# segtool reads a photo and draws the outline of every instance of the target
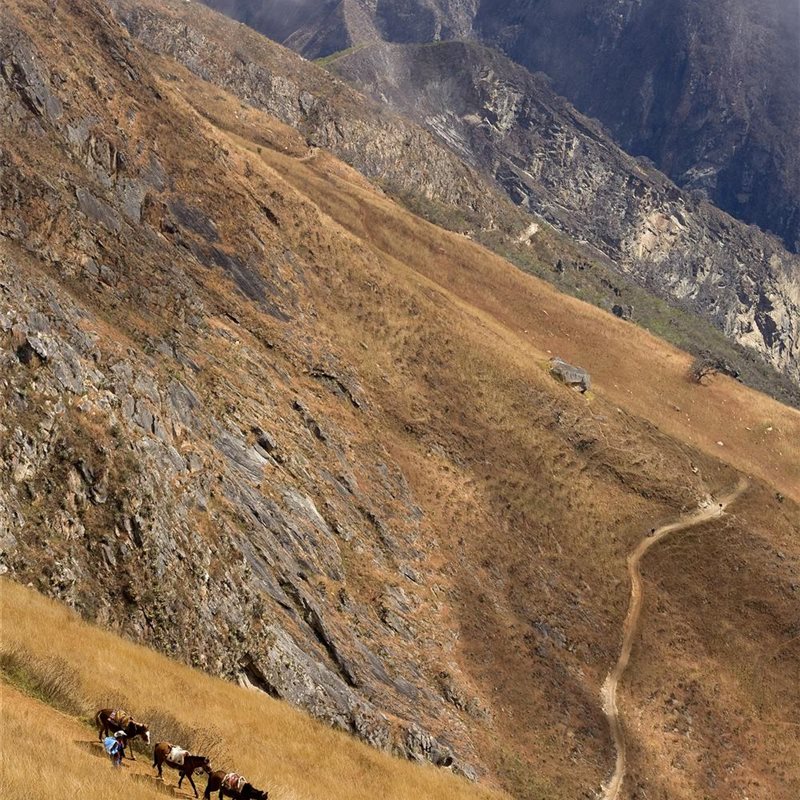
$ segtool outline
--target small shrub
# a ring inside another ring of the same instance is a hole
[[[77,716],[87,714],[90,709],[86,700],[82,695],[79,679],[74,669],[61,658],[54,657],[43,660],[37,659],[30,653],[19,647],[0,649],[0,672],[7,681],[23,692],[65,713]]]
[[[186,749],[193,753],[207,756],[215,767],[232,763],[225,748],[222,734],[214,728],[203,728],[193,727],[180,721],[168,712],[160,709],[151,709],[143,714],[143,720],[149,726],[152,744],[165,741]]]
[[[708,353],[701,353],[694,361],[691,368],[691,379],[696,383],[702,383],[703,379],[708,376],[719,373],[727,375],[734,378],[739,378],[739,371],[734,367],[724,358]]]

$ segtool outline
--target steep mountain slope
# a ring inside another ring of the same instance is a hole
[[[140,3],[123,0],[112,0],[111,6],[133,35],[152,49],[178,60],[200,77],[238,95],[250,105],[256,105],[305,134],[310,146],[327,148],[371,177],[380,177],[393,192],[422,191],[428,197],[479,216],[490,225],[502,224],[502,217],[508,214],[508,204],[491,182],[468,167],[459,157],[439,145],[427,131],[378,105],[366,101],[362,95],[333,76],[236,23],[204,9],[202,5],[173,0]]]
[[[583,111],[606,124],[623,147],[635,155],[647,155],[682,187],[706,191],[713,202],[736,217],[778,234],[795,253],[800,247],[800,8],[794,0],[700,0],[606,2],[602,0],[411,0],[375,3],[364,0],[318,3],[277,0],[264,4],[248,0],[205,0],[209,4],[313,59],[378,39],[400,43],[471,37],[500,49],[531,71],[542,71],[552,78],[556,89]]]
[[[177,773],[164,769],[165,785],[157,780],[142,743],[136,740],[132,748],[137,761],[126,760],[124,770],[112,770],[97,738],[93,718],[98,708],[119,703],[136,718],[149,724],[153,741],[178,741],[192,751],[207,754],[214,769],[238,770],[257,787],[268,789],[271,800],[349,800],[360,799],[412,800],[421,796],[444,800],[500,800],[508,797],[471,784],[440,771],[392,759],[264,695],[200,673],[113,634],[81,621],[75,612],[5,578],[0,580],[0,622],[4,635],[0,651],[0,707],[3,723],[2,774],[4,800],[41,800],[69,791],[87,800],[105,800],[112,795],[138,800],[171,797],[193,798],[186,781],[177,791]],[[201,773],[194,780],[202,797],[206,780]],[[53,654],[52,641],[59,641],[58,655]],[[39,755],[46,746],[49,758]]]
[[[559,261],[577,265],[562,284],[575,289],[575,273],[590,267],[602,303],[610,309],[631,285],[644,288],[709,320],[730,339],[761,354],[797,387],[800,383],[800,259],[785,252],[776,241],[681,192],[670,181],[622,153],[596,124],[578,114],[541,81],[484,48],[454,44],[425,48],[368,47],[333,62],[333,67],[374,95],[428,127],[439,140],[384,110],[387,104],[369,106],[342,83],[234,23],[180,2],[121,2],[116,5],[127,27],[151,48],[179,59],[197,74],[236,93],[240,98],[300,127],[314,146],[327,147],[396,194],[429,198],[450,209],[450,219],[469,219],[469,230],[487,231],[486,239],[503,252],[512,251],[532,223],[490,189],[490,175],[518,203],[522,203],[594,249],[567,256],[562,245],[544,245],[537,258],[550,263],[545,273],[552,277]],[[694,337],[695,352],[713,347],[711,338],[699,330]]]
[[[656,730],[692,723],[691,736],[656,742],[648,727],[632,725],[630,789],[656,797],[794,797],[798,783],[794,731],[771,728],[751,738],[746,721],[784,719],[797,713],[796,601],[800,486],[800,414],[721,376],[704,386],[686,380],[691,358],[619,319],[559,294],[463,237],[441,231],[400,208],[359,174],[282,124],[165,58],[144,52],[101,7],[87,0],[57,7],[15,0],[0,9],[0,199],[0,337],[2,365],[0,520],[3,568],[95,619],[210,672],[256,685],[384,749],[499,781],[521,797],[589,797],[610,774],[615,752],[600,707],[599,689],[616,656],[628,597],[625,558],[648,529],[738,482],[738,469],[752,475],[752,485],[734,512],[680,542],[684,551],[646,575],[653,608],[646,652],[638,652],[620,706]],[[590,368],[595,388],[585,397],[554,381],[546,367],[552,352]],[[672,674],[691,678],[674,705]],[[775,654],[752,666],[753,650]],[[713,620],[731,621],[722,637]]]
[[[689,304],[735,340],[768,353],[773,365],[800,383],[800,258],[788,255],[777,243],[749,227],[737,223],[707,204],[699,204],[663,176],[619,151],[597,124],[579,114],[550,90],[546,83],[496,53],[481,47],[457,42],[430,46],[367,45],[332,62],[336,72],[435,132],[473,165],[493,175],[511,197],[575,238],[587,240],[635,278],[663,296]]]
[[[629,152],[646,155],[683,187],[704,189],[716,204],[737,217],[777,233],[795,253],[800,247],[800,5],[794,0],[675,0],[668,2],[631,0],[610,4],[602,0],[543,0],[528,3],[483,1],[474,21],[477,37],[498,46],[524,66],[548,73],[558,91],[573,101],[581,110],[602,120]]]

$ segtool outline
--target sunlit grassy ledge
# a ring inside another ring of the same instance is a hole
[[[158,796],[157,785],[130,771],[118,776],[90,750],[94,732],[86,723],[92,709],[108,703],[124,703],[131,714],[150,721],[155,742],[179,731],[198,740],[180,743],[186,746],[210,748],[218,763],[213,766],[239,770],[276,798],[371,798],[429,798],[440,800],[507,797],[427,765],[412,764],[375,751],[346,734],[332,730],[282,702],[188,668],[146,648],[138,646],[80,620],[73,611],[7,579],[0,579],[0,640],[3,657],[0,748],[1,754],[0,793],[7,800],[42,798],[79,794],[85,800],[123,795],[129,800]],[[139,755],[141,772],[148,757]]]

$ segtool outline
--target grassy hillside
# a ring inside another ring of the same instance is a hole
[[[264,694],[215,679],[81,621],[74,612],[28,589],[4,579],[0,583],[0,674],[1,750],[0,792],[5,800],[32,800],[77,795],[88,800],[103,800],[117,796],[138,800],[163,797],[163,789],[153,777],[149,752],[139,746],[138,764],[116,774],[103,754],[89,720],[95,708],[117,704],[151,725],[153,742],[167,740],[210,755],[215,769],[237,769],[276,800],[376,799],[489,800],[505,796],[474,785],[431,766],[419,766],[386,756],[344,734],[333,731],[291,707]],[[165,769],[166,784],[177,784],[177,773]],[[191,796],[191,790],[186,786],[174,796]]]
[[[533,798],[570,797],[566,769],[576,776],[597,756],[591,742],[602,729],[593,718],[591,682],[603,680],[603,667],[592,673],[593,652],[600,640],[615,642],[615,632],[592,630],[587,618],[572,614],[581,601],[619,620],[625,554],[643,532],[664,518],[679,496],[690,504],[697,473],[712,492],[735,482],[724,462],[757,480],[728,518],[676,537],[646,561],[645,646],[636,646],[630,681],[635,698],[621,701],[630,719],[636,785],[650,797],[691,798],[712,780],[720,797],[747,790],[751,796],[793,798],[800,776],[789,755],[798,743],[794,722],[799,706],[782,702],[800,676],[793,581],[798,569],[798,507],[787,498],[800,499],[800,413],[720,375],[700,386],[689,379],[692,357],[622,320],[558,293],[464,238],[447,233],[398,208],[357,174],[323,152],[307,152],[289,129],[271,126],[272,147],[256,147],[263,120],[195,83],[191,95],[242,159],[257,155],[270,175],[279,175],[322,211],[325,229],[345,232],[376,257],[366,269],[317,272],[314,283],[320,326],[335,338],[381,404],[385,441],[402,465],[443,546],[438,563],[457,575],[448,610],[461,631],[460,655],[493,711],[516,733],[511,738],[483,736],[483,750],[514,795]],[[589,367],[595,384],[587,399],[554,390],[544,365],[552,353]],[[557,657],[553,643],[525,632],[532,620],[559,619],[580,656],[553,674],[544,664]],[[577,744],[568,731],[575,725],[586,738]],[[463,562],[453,570],[452,553]]]
[[[365,178],[290,129],[171,62],[142,53],[96,2],[34,6],[17,0],[0,8],[17,77],[0,82],[4,144],[0,254],[0,553],[14,578],[77,608],[83,616],[216,675],[249,681],[393,752],[428,756],[419,731],[449,747],[459,762],[524,800],[573,800],[594,795],[611,772],[615,752],[601,708],[600,687],[617,654],[629,597],[626,556],[659,521],[683,514],[750,475],[750,488],[723,517],[663,544],[645,560],[643,625],[619,699],[631,752],[630,789],[651,800],[797,799],[796,739],[766,722],[798,718],[797,577],[800,565],[800,414],[721,376],[699,385],[689,380],[690,357],[628,323],[558,292],[464,237],[445,232],[400,208]],[[252,747],[248,734],[273,714],[265,696],[250,717],[230,721],[228,689],[206,678],[175,678],[162,688],[132,656],[122,666],[109,645],[80,648],[57,693],[59,710],[74,718],[101,701],[127,704],[168,738],[187,740],[281,792],[349,792],[377,764],[371,796],[380,796],[397,763],[361,750],[352,773],[311,752],[312,734],[289,738],[290,722],[280,721]],[[28,691],[49,693],[26,664],[46,665],[70,640],[69,625],[45,626],[46,615],[31,601],[39,636],[12,617],[3,634],[35,655],[8,656],[8,674]],[[555,354],[590,370],[593,390],[583,396],[554,381],[546,365]],[[149,655],[165,674],[190,675]],[[751,719],[764,723],[757,738],[749,735]]]
[[[536,364],[535,375],[553,352],[582,365],[591,371],[596,392],[677,440],[688,443],[746,473],[754,474],[800,501],[800,412],[721,375],[699,386],[690,379],[693,357],[657,337],[590,304],[564,295],[540,279],[519,273],[506,261],[472,241],[422,220],[380,193],[358,173],[323,151],[308,150],[296,132],[259,112],[241,107],[235,100],[181,70],[182,79],[193,88],[187,94],[193,104],[244,158],[254,155],[267,167],[266,180],[274,180],[276,174],[293,187],[299,197],[319,208],[326,231],[322,242],[342,231],[388,266],[381,279],[412,280],[413,290],[430,283],[444,293],[438,296],[453,307],[431,311],[430,319],[442,314],[465,317],[463,336],[472,336],[475,324],[502,340],[503,360],[514,369],[502,372],[499,360],[489,375],[501,384],[509,374],[524,375]],[[356,340],[364,333],[354,323],[351,309],[356,306],[365,282],[352,280],[346,287],[349,306],[337,302],[345,288],[340,281],[335,292],[319,298],[331,302],[339,341],[352,345],[351,358],[368,373],[376,354],[366,355]],[[378,319],[373,333],[387,365],[397,344],[384,335],[408,325],[407,319]],[[366,309],[373,291],[368,284],[360,305]],[[468,364],[449,364],[463,375],[470,375]],[[173,62],[162,62],[164,73],[178,69]],[[415,328],[424,335],[427,315]],[[474,340],[476,353],[486,346]]]

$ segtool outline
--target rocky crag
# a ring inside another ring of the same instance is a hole
[[[627,151],[649,157],[682,188],[704,191],[714,203],[738,218],[776,233],[791,251],[800,250],[800,6],[792,0],[679,0],[668,5],[652,0],[627,0],[618,3],[551,0],[524,5],[503,0],[483,3],[474,20],[476,38],[499,48],[532,71],[542,71],[552,78],[555,88],[584,112],[601,120]]]
[[[682,0],[668,5],[652,0],[627,0],[611,4],[603,0],[546,0],[524,3],[511,0],[410,0],[374,3],[361,0],[321,3],[274,0],[268,4],[248,0],[206,0],[208,4],[314,59],[381,40],[402,43],[471,38],[499,49],[532,72],[543,71],[554,81],[555,88],[585,113],[601,120],[626,151],[649,157],[681,187],[706,193],[714,203],[738,218],[778,234],[794,253],[800,246],[800,47],[800,9],[794,0],[765,0],[755,3],[738,0]]]

